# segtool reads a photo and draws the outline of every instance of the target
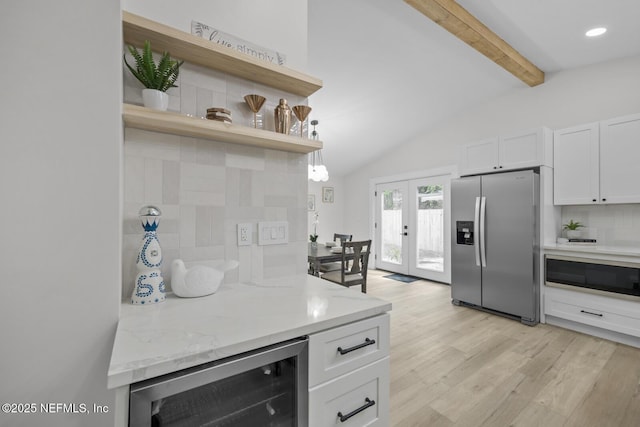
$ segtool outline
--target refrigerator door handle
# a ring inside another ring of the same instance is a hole
[[[474,234],[475,238],[474,241],[474,245],[476,265],[479,266],[481,265],[479,240],[480,238],[479,229],[480,207],[480,197],[476,197],[475,205],[474,222]]]
[[[486,240],[485,229],[486,207],[486,197],[482,196],[480,203],[480,234],[479,238],[480,242],[480,255],[481,263],[482,267],[486,267]]]

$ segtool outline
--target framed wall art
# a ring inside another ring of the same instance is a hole
[[[311,194],[309,194],[308,197],[308,204],[307,202],[308,207],[308,211],[315,211],[316,208],[315,203],[315,195]]]
[[[334,201],[334,187],[323,187],[322,190],[322,202],[325,203],[333,203]]]

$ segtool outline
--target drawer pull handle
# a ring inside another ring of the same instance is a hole
[[[582,313],[596,316],[601,317],[603,317],[603,314],[591,312],[583,310],[580,310],[581,312]]]
[[[375,401],[368,398],[365,398],[365,404],[359,408],[345,415],[342,415],[342,412],[338,412],[337,416],[339,417],[340,421],[340,422],[344,422],[348,420],[350,418],[370,407],[375,405]]]
[[[338,347],[337,350],[341,355],[344,355],[348,353],[367,346],[372,345],[376,343],[376,341],[368,338],[366,338],[364,342],[355,346],[345,349],[341,348],[343,347]]]

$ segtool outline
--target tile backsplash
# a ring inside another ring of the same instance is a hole
[[[143,233],[137,214],[142,205],[156,205],[163,212],[157,232],[163,254],[162,272],[164,280],[170,290],[170,263],[179,257],[187,262],[219,259],[238,260],[241,267],[226,274],[225,282],[258,280],[306,272],[307,244],[307,155],[126,128],[125,132],[124,155],[123,298],[129,300],[136,274],[135,261]],[[223,107],[231,110],[234,125],[251,126],[253,115],[242,98],[247,94],[258,93],[268,98],[262,110],[266,130],[273,130],[273,111],[280,98],[286,98],[291,106],[306,103],[304,98],[208,69],[185,63],[182,67],[177,87],[169,90],[170,99],[169,110],[198,117],[206,117],[206,108]],[[289,243],[283,245],[257,246],[257,221],[289,221]],[[124,69],[124,100],[128,103],[142,105],[140,84]],[[239,222],[252,224],[253,245],[238,247],[236,226]]]
[[[609,205],[562,206],[562,224],[566,224],[570,220],[579,221],[585,225],[582,233],[583,237],[597,239],[599,245],[618,246],[640,246],[640,204],[613,204]]]

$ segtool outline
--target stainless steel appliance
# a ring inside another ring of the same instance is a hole
[[[545,269],[547,286],[568,287],[578,287],[585,291],[635,300],[640,296],[640,264],[580,258],[555,255],[547,255]]]
[[[465,305],[516,318],[526,325],[535,325],[539,320],[539,205],[540,201],[539,176],[536,169],[453,179],[451,188],[452,212],[452,302],[457,305]]]
[[[133,384],[130,392],[129,427],[152,427],[185,426],[291,427],[307,425],[308,409],[308,340],[304,338],[289,341],[232,357],[187,369],[160,377]]]

